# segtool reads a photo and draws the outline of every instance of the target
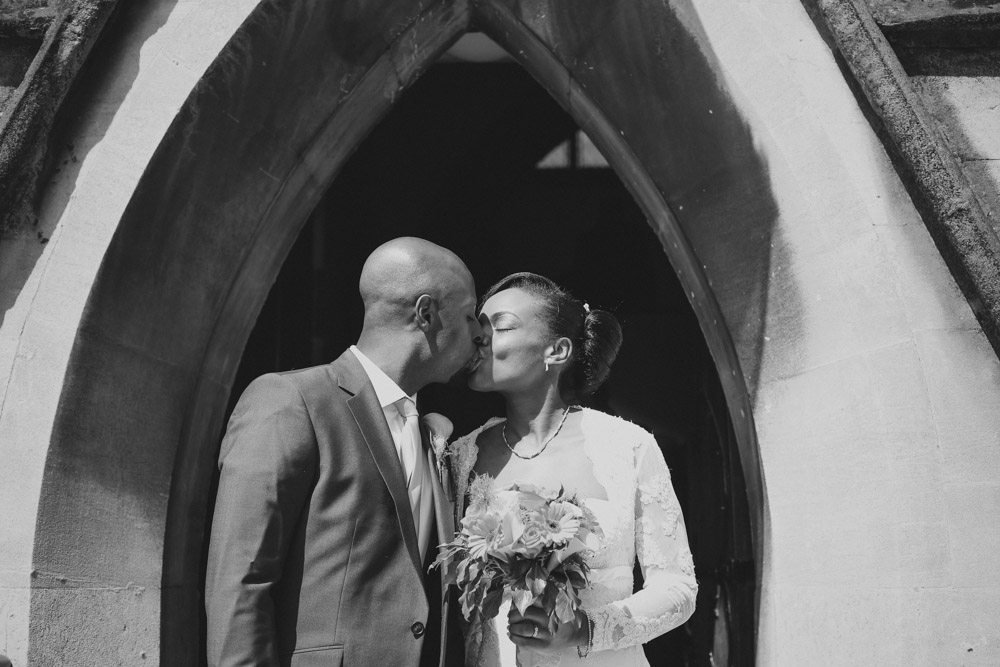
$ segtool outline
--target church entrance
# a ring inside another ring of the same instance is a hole
[[[471,266],[480,292],[508,273],[525,270],[546,274],[595,306],[614,311],[623,323],[625,343],[610,379],[590,404],[638,423],[655,434],[671,470],[685,513],[700,586],[697,613],[686,625],[646,645],[651,665],[752,666],[755,652],[755,565],[746,486],[723,389],[697,319],[656,235],[622,182],[576,123],[524,69],[512,62],[470,63],[445,60],[431,67],[399,101],[352,156],[319,203],[287,257],[247,343],[229,399],[229,410],[245,387],[257,374],[330,362],[358,337],[362,312],[356,281],[367,253],[383,241],[403,234],[425,237],[457,252]],[[421,393],[424,407],[445,413],[455,422],[457,434],[465,433],[502,409],[496,400],[453,387],[434,386]],[[205,536],[210,532],[211,506],[209,502]]]

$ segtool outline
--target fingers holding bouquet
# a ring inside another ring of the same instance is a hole
[[[525,609],[523,615],[513,604],[508,615],[508,636],[514,644],[541,653],[560,653],[564,650],[588,645],[590,636],[588,625],[590,621],[582,611],[575,610],[575,619],[567,622],[556,621],[552,630],[552,618],[539,602]]]

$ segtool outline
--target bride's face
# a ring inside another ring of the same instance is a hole
[[[552,336],[539,312],[540,304],[537,297],[519,288],[512,288],[497,293],[485,302],[479,316],[486,344],[483,348],[484,359],[475,372],[468,376],[468,385],[475,391],[492,392],[513,392],[522,391],[549,380],[545,371],[544,360],[552,341]]]

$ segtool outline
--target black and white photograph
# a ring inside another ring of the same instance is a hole
[[[980,0],[0,0],[0,667],[1000,667],[1000,2]]]

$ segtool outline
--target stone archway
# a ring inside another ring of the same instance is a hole
[[[692,250],[722,319],[702,318],[707,333],[728,331],[739,367],[723,367],[734,420],[756,430],[768,494],[757,515],[759,583],[758,663],[791,666],[825,654],[838,666],[868,661],[902,667],[923,656],[932,664],[996,663],[996,624],[976,624],[1000,607],[994,521],[998,509],[996,440],[1000,374],[997,358],[822,37],[800,2],[718,3],[713,0],[534,2],[417,2],[232,0],[216,3],[150,0],[127,5],[78,83],[55,148],[59,171],[44,188],[36,236],[0,242],[4,297],[0,336],[0,498],[7,532],[0,544],[0,633],[15,664],[129,664],[158,659],[174,665],[191,654],[194,637],[177,638],[179,611],[193,606],[190,560],[201,533],[184,517],[200,494],[198,434],[213,431],[242,336],[285,248],[312,186],[355,138],[323,135],[324,126],[363,132],[421,66],[474,19],[528,66],[595,136],[603,131],[586,116],[593,110],[618,132],[649,179],[622,178],[653,186],[647,202],[662,198]],[[352,125],[339,116],[364,89],[379,104]],[[537,50],[563,68],[531,69]],[[319,160],[306,149],[321,138],[333,148]],[[942,618],[970,619],[942,632]],[[715,309],[693,289],[696,309]],[[365,74],[379,61],[383,78]]]
[[[30,657],[41,662],[67,662],[85,655],[120,656],[157,638],[163,664],[190,664],[197,648],[197,559],[201,549],[201,520],[212,450],[239,353],[270,284],[306,216],[347,155],[424,66],[468,28],[471,19],[513,53],[568,110],[607,155],[648,216],[691,297],[721,372],[739,435],[745,473],[752,489],[758,556],[763,548],[765,508],[749,398],[735,347],[704,268],[664,197],[669,190],[632,146],[630,136],[642,137],[643,120],[596,103],[602,81],[578,76],[588,65],[549,47],[540,34],[577,27],[580,15],[550,14],[551,20],[531,25],[500,3],[435,3],[425,10],[400,3],[316,3],[290,8],[265,2],[256,7],[196,86],[159,145],[118,224],[96,277],[75,342],[55,419],[40,498],[34,552],[36,575],[32,585]],[[624,15],[621,30],[646,25],[649,40],[678,29],[674,16],[642,6]],[[664,90],[639,86],[635,95],[657,98]],[[634,55],[621,58],[622,67],[649,66]],[[74,628],[74,645],[60,638],[59,628]],[[658,72],[647,69],[644,85]]]

